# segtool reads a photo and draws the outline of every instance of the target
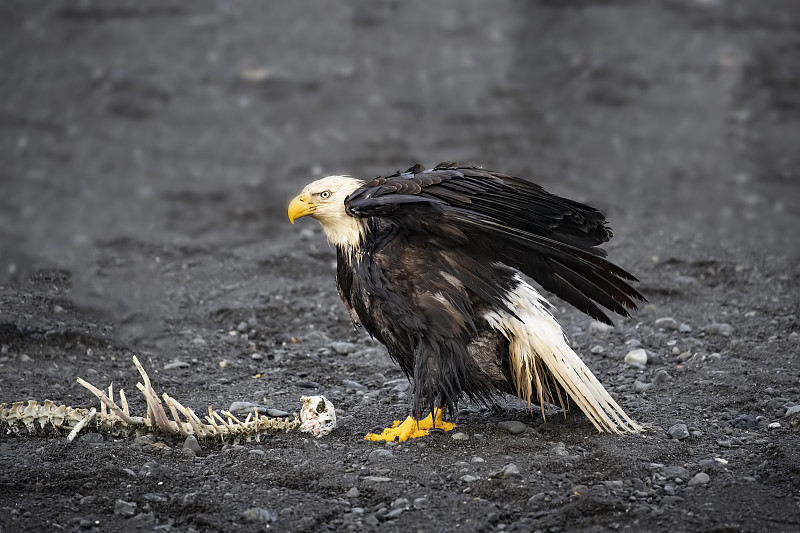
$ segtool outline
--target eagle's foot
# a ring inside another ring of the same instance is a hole
[[[417,420],[410,416],[403,422],[395,421],[391,427],[385,429],[379,434],[370,433],[365,436],[365,440],[378,441],[396,441],[403,442],[411,438],[416,438],[428,435],[430,429],[440,429],[444,431],[449,431],[455,428],[456,424],[443,421],[444,409],[434,409],[434,413],[430,414],[425,418],[421,420]]]

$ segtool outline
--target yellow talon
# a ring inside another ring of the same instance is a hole
[[[398,421],[394,421],[392,427],[384,429],[380,434],[369,433],[365,436],[365,440],[376,441],[398,441],[403,442],[411,438],[416,438],[428,435],[430,429],[437,428],[445,431],[449,431],[455,428],[456,424],[443,421],[444,410],[440,409],[434,409],[434,412],[423,419],[419,421],[410,416],[403,422]]]

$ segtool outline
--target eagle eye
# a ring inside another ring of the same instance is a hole
[[[320,193],[320,198],[324,199],[328,199],[331,195],[331,192],[329,191],[324,191]]]

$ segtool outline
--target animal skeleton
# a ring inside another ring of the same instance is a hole
[[[100,401],[100,408],[76,408],[56,404],[49,399],[40,404],[35,400],[0,405],[0,433],[17,433],[23,430],[30,432],[53,430],[59,432],[70,430],[66,440],[73,441],[84,427],[119,436],[139,432],[157,431],[168,435],[185,436],[193,435],[199,439],[207,439],[259,441],[261,436],[269,432],[298,429],[318,437],[329,434],[336,427],[336,416],[333,404],[323,396],[301,397],[302,406],[299,418],[276,418],[260,415],[256,409],[242,421],[227,410],[215,411],[210,407],[204,421],[190,408],[183,406],[178,400],[164,393],[162,398],[171,415],[170,419],[152,385],[149,377],[136,356],[132,359],[145,384],[137,383],[137,387],[147,402],[147,416],[131,416],[124,390],[119,390],[119,406],[114,400],[113,384],[108,387],[108,394],[82,379],[77,377],[77,382],[95,395]]]

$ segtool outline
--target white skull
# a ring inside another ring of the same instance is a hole
[[[304,432],[308,432],[317,437],[319,437],[329,434],[336,426],[336,415],[334,405],[328,399],[323,396],[301,396],[302,405],[300,415],[301,423],[300,430]]]

